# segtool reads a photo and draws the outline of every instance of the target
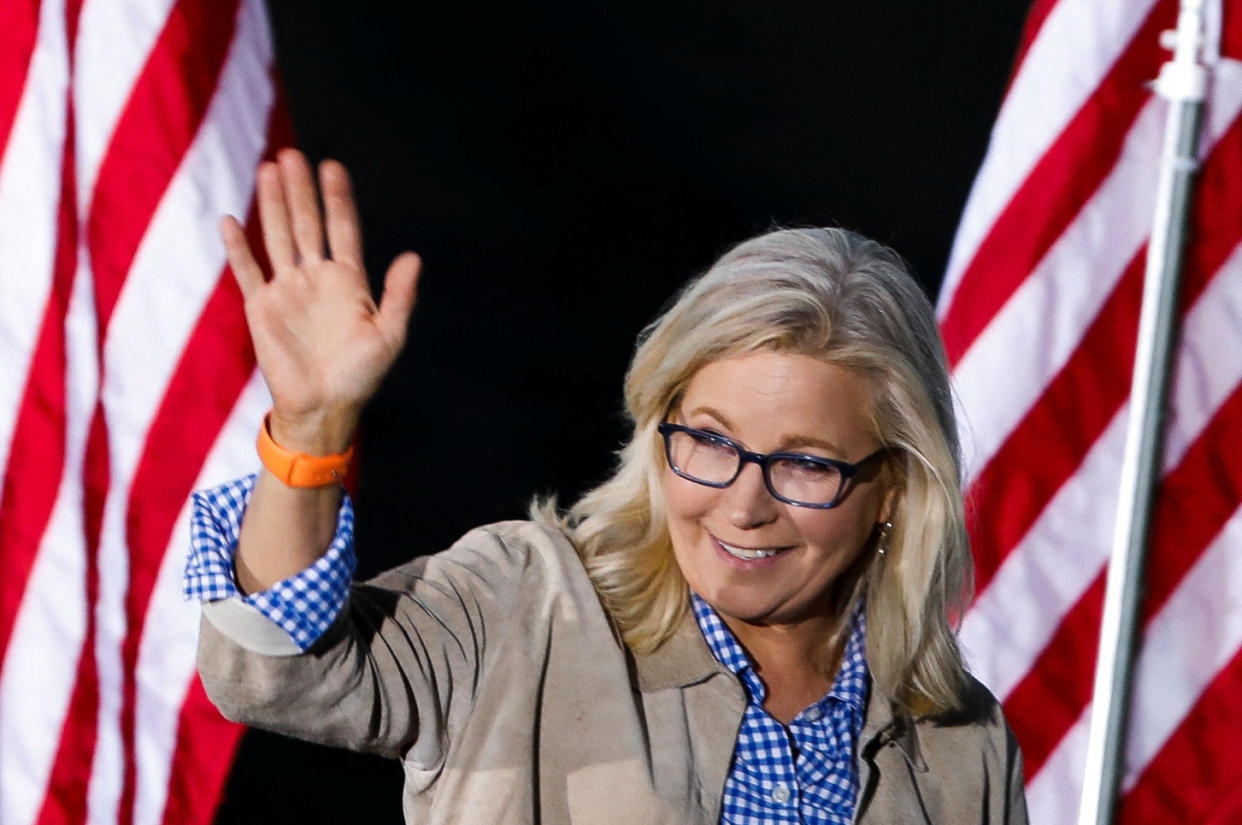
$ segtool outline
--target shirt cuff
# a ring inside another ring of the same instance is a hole
[[[348,493],[344,495],[338,517],[336,533],[326,553],[307,568],[261,592],[242,597],[235,581],[234,559],[242,518],[251,495],[256,477],[253,475],[192,494],[191,547],[186,566],[183,589],[186,598],[207,602],[237,598],[257,609],[263,616],[286,632],[300,650],[307,650],[331,625],[345,605],[356,562],[353,546],[353,508]]]

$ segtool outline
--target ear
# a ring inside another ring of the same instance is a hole
[[[882,524],[886,522],[892,522],[895,514],[897,512],[899,500],[899,491],[896,485],[890,482],[887,486],[882,500],[877,519],[878,524]]]

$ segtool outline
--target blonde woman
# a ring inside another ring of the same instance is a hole
[[[1023,823],[1021,754],[995,700],[965,672],[950,623],[968,589],[970,560],[963,524],[955,427],[943,356],[929,304],[894,252],[843,230],[787,230],[754,238],[726,254],[642,334],[624,388],[633,430],[613,477],[560,515],[551,503],[533,507],[532,520],[477,528],[441,554],[418,558],[365,584],[352,584],[352,511],[337,482],[359,414],[402,346],[419,266],[412,254],[393,262],[378,306],[372,301],[362,269],[357,221],[344,168],[328,162],[319,169],[323,213],[304,157],[288,150],[258,171],[259,208],[273,277],[265,280],[237,223],[226,219],[223,232],[273,406],[260,440],[263,473],[197,496],[187,591],[205,601],[199,667],[210,696],[229,717],[298,737],[399,758],[405,771],[404,812],[409,823]]]

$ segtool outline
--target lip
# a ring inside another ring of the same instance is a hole
[[[719,559],[735,569],[748,571],[769,567],[778,563],[787,553],[790,547],[753,547],[723,542],[713,534],[709,533],[715,553]],[[753,559],[745,559],[737,557],[724,548],[726,544],[731,547],[746,550],[771,550],[776,551],[771,555]]]

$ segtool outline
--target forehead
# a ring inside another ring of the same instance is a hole
[[[789,447],[792,442],[827,443],[844,454],[877,445],[872,423],[873,391],[869,379],[842,366],[801,354],[761,351],[708,363],[690,379],[679,409],[692,427],[713,421],[729,430],[727,434],[745,442],[750,449],[769,451]]]

